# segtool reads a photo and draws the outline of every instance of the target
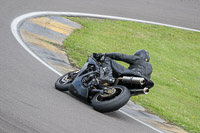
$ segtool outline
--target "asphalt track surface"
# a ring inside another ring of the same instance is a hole
[[[0,24],[0,132],[39,132],[58,133],[67,132],[71,133],[84,132],[96,132],[94,133],[103,132],[118,133],[125,132],[141,132],[157,132],[143,125],[123,114],[117,111],[112,113],[102,114],[95,111],[88,105],[76,99],[68,94],[62,93],[54,89],[54,83],[58,76],[35,59],[26,51],[22,48],[13,36],[10,29],[10,25],[14,18],[27,13],[39,11],[51,11],[74,12],[79,12],[97,14],[110,15],[158,22],[196,29],[200,29],[199,21],[200,23],[200,1],[196,0],[167,0],[169,1],[161,0],[111,0],[91,0],[41,0],[35,0],[31,1],[27,0],[19,0],[15,1],[1,0],[1,6],[0,11],[1,15]]]

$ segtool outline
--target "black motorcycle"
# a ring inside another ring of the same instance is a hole
[[[100,62],[95,58],[95,54],[92,54],[84,65],[81,70],[78,70],[67,73],[62,76],[56,81],[55,86],[56,89],[62,91],[68,91],[74,95],[84,99],[90,102],[94,109],[100,112],[109,112],[117,110],[126,104],[129,100],[130,96],[133,96],[141,94],[148,94],[149,90],[153,85],[151,80],[147,80],[146,78],[133,75],[123,75],[120,77],[115,78],[115,81],[111,83],[102,83],[100,79],[100,74],[101,62]]]

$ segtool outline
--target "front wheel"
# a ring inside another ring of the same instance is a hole
[[[123,106],[129,101],[130,95],[130,91],[124,86],[116,85],[118,86],[111,86],[110,92],[112,93],[108,94],[108,93],[103,94],[99,93],[94,96],[92,100],[92,105],[94,109],[98,111],[103,113],[108,112],[114,111],[117,110]]]
[[[68,91],[68,90],[71,86],[71,84],[76,76],[78,72],[79,71],[72,71],[74,72],[70,72],[65,74],[58,79],[55,83],[55,88],[60,91]]]

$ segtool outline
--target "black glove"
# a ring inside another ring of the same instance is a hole
[[[93,53],[94,58],[99,61],[100,61],[100,59],[106,54],[98,53]]]

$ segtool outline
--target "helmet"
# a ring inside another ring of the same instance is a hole
[[[148,51],[146,51],[142,49],[140,50],[138,50],[134,55],[141,57],[144,61],[149,62],[150,58]]]

